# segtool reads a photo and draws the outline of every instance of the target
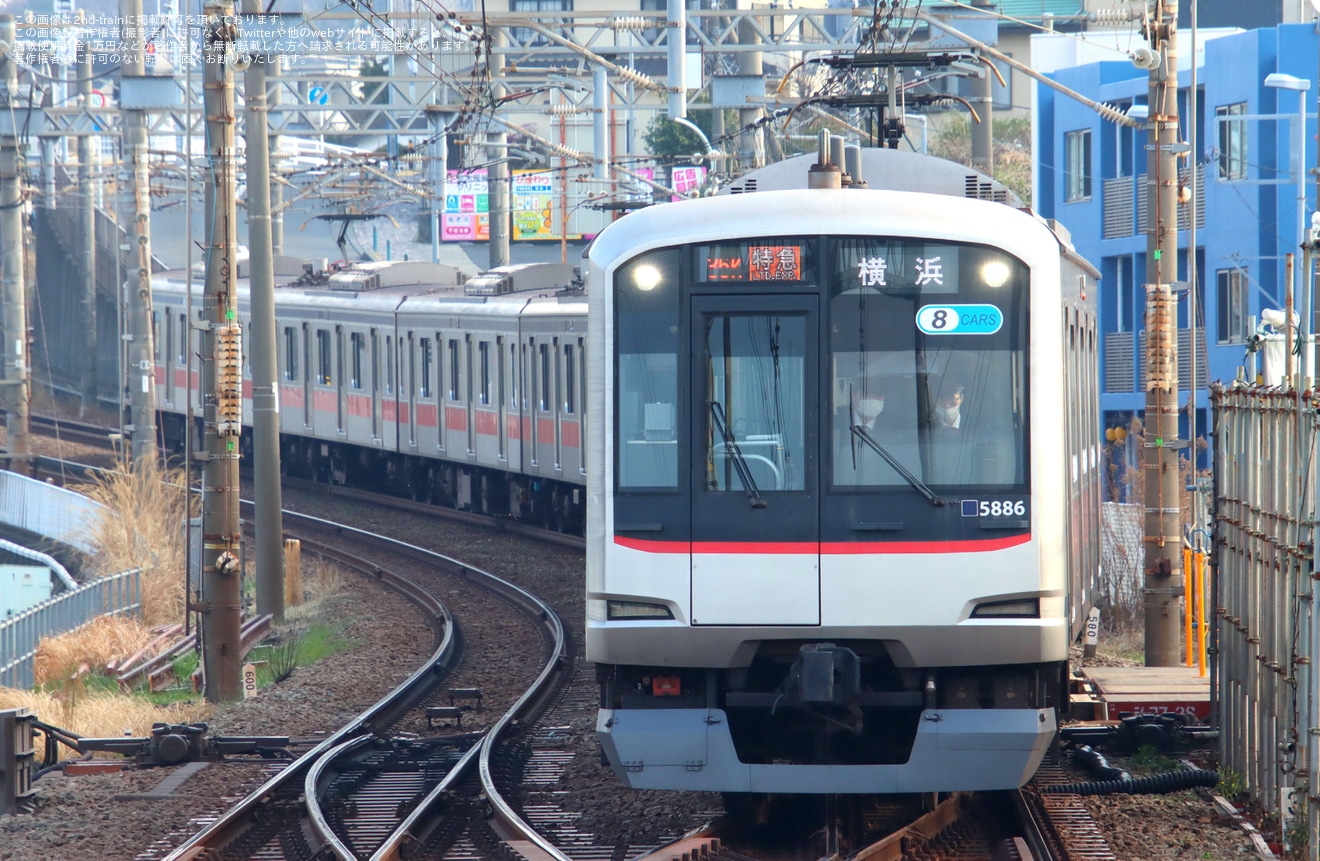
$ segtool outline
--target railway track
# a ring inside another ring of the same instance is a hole
[[[563,627],[548,606],[522,590],[458,561],[348,527],[295,515],[303,532],[329,532],[339,537],[335,547],[319,550],[405,592],[436,624],[439,643],[430,659],[393,692],[256,790],[203,830],[165,857],[171,859],[212,858],[302,858],[326,851],[339,858],[396,857],[398,849],[415,841],[403,824],[416,822],[414,807],[447,820],[448,830],[461,833],[478,810],[471,806],[436,804],[471,771],[480,774],[480,793],[501,817],[502,826],[514,840],[539,841],[539,834],[501,801],[488,764],[492,740],[537,701],[556,675],[564,651]],[[544,661],[541,671],[523,695],[487,731],[460,731],[463,716],[478,713],[433,704],[445,698],[476,696],[474,689],[453,687],[463,639],[454,617],[435,595],[441,582],[449,595],[458,589],[481,589],[510,605],[539,631]],[[365,562],[344,545],[386,546],[390,554],[442,571],[446,575],[429,588],[375,563]],[[438,714],[457,731],[425,734],[417,731]]]

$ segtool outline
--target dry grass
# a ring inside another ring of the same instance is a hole
[[[350,592],[356,575],[336,563],[327,560],[317,555],[303,555],[301,562],[304,604],[296,607],[289,607],[287,615],[297,616],[313,615],[319,611],[319,605],[337,598]]]
[[[92,671],[101,671],[111,659],[129,657],[146,646],[152,638],[150,629],[134,618],[99,616],[75,630],[59,636],[42,640],[34,657],[34,679],[38,685],[61,682],[68,679],[85,663]]]
[[[115,693],[88,693],[77,683],[71,683],[55,693],[27,691],[0,687],[0,709],[28,708],[45,722],[85,737],[149,736],[154,722],[187,723],[206,719],[209,713],[207,706],[201,701],[158,706],[146,699],[123,696]],[[59,755],[63,759],[77,752],[62,747]]]
[[[106,573],[142,567],[142,614],[144,623],[152,626],[181,620],[185,601],[185,525],[187,520],[183,478],[180,471],[169,471],[149,462],[105,473],[90,484],[75,489],[105,505],[108,513],[96,526],[93,538],[99,549],[99,560]]]

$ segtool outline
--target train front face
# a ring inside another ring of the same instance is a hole
[[[1062,534],[1060,436],[1059,245],[1036,222],[1001,205],[881,193],[807,191],[673,205],[625,218],[593,247],[591,306],[597,349],[589,480],[587,650],[602,683],[597,735],[617,774],[633,788],[782,793],[924,792],[1018,787],[1031,777],[1052,738],[1067,646],[1061,540],[1038,537]],[[879,195],[873,206],[859,207],[857,195]],[[767,212],[792,212],[791,227]]]

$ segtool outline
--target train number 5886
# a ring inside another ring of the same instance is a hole
[[[1025,517],[1026,509],[1024,500],[980,500],[978,514],[983,517]]]

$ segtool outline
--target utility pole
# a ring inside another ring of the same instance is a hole
[[[152,326],[151,219],[148,133],[145,112],[140,110],[124,110],[124,149],[132,158],[133,170],[132,186],[134,199],[137,272],[136,289],[127,289],[129,368],[124,382],[129,391],[130,421],[127,427],[134,464],[140,466],[157,462],[155,407],[154,335]],[[121,31],[125,54],[120,76],[145,76],[143,0],[120,0]]]
[[[270,185],[271,209],[271,234],[272,254],[277,255],[283,254],[283,187],[278,181]],[[276,56],[265,66],[265,75],[268,83],[267,90],[267,119],[270,105],[278,106],[281,102],[281,91],[278,80],[281,73],[281,60]],[[279,163],[283,160],[279,153],[279,134],[271,134],[268,140],[268,151],[275,154],[272,164],[275,175],[279,176]],[[275,86],[273,92],[268,85],[274,79]]]
[[[490,269],[508,265],[510,261],[510,178],[508,140],[507,132],[502,129],[487,133],[488,155],[491,165],[487,172],[488,183],[489,225],[488,257]],[[491,65],[492,94],[497,105],[505,94],[502,65],[505,59],[502,50],[504,45],[503,30],[493,31],[488,61]]]
[[[10,127],[0,139],[0,313],[0,333],[3,368],[0,372],[0,397],[5,405],[8,437],[8,459],[11,466],[25,472],[30,462],[28,348],[25,292],[25,250],[23,222],[26,194],[23,185],[23,155],[15,134],[17,129]],[[11,14],[0,14],[0,40],[6,47],[0,58],[0,108],[11,118],[27,107],[18,103],[17,66],[11,52],[16,42],[15,20]]]
[[[988,176],[992,176],[994,169],[993,134],[993,92],[994,80],[990,57],[982,56],[983,65],[981,78],[974,80],[975,91],[970,100],[979,117],[979,122],[974,119],[971,124],[972,146],[971,162],[973,166],[978,168]],[[993,11],[994,0],[972,0],[972,6]]]
[[[274,265],[272,248],[270,176],[266,74],[267,67],[278,63],[278,57],[254,56],[247,70],[244,81],[247,116],[245,124],[251,318],[250,347],[252,378],[253,440],[253,471],[255,490],[256,611],[259,615],[270,614],[282,622],[284,614],[284,560],[279,432],[280,427],[276,356]],[[259,0],[243,0],[243,14],[253,16],[263,12]]]
[[[1175,666],[1179,664],[1180,609],[1183,592],[1181,509],[1179,451],[1186,446],[1179,439],[1177,307],[1172,285],[1177,276],[1177,203],[1178,181],[1174,148],[1178,136],[1176,9],[1171,0],[1154,0],[1154,10],[1145,24],[1147,39],[1158,63],[1149,73],[1148,117],[1146,322],[1147,354],[1144,450],[1145,560],[1144,570],[1145,656],[1146,666]]]
[[[98,395],[97,384],[97,317],[95,219],[95,180],[93,174],[93,135],[83,134],[77,137],[78,174],[81,235],[78,252],[83,284],[80,305],[80,329],[85,340],[80,386],[81,400],[80,413],[84,417],[97,406]],[[85,107],[89,107],[93,89],[93,58],[87,41],[79,41],[77,48],[77,61],[71,70],[76,89]]]
[[[239,438],[242,424],[241,341],[236,292],[237,262],[235,115],[233,67],[237,30],[230,0],[208,3],[204,11],[204,103],[210,164],[208,184],[212,206],[208,208],[202,348],[203,447],[202,562],[202,633],[205,697],[213,703],[241,699],[240,648],[241,626],[241,539],[239,509]]]

